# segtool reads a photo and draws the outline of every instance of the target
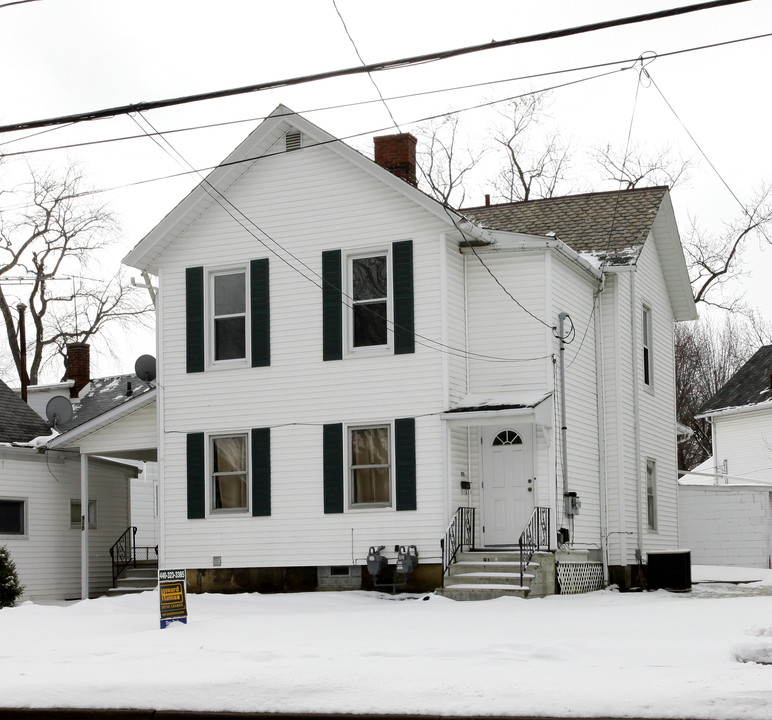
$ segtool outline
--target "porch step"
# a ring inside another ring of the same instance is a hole
[[[434,592],[438,595],[459,601],[468,601],[487,600],[507,596],[526,598],[529,591],[528,587],[518,585],[488,584],[463,584],[463,583],[448,585],[446,579],[446,586],[442,588],[437,588]]]
[[[154,589],[158,584],[158,566],[156,561],[138,561],[136,567],[128,566],[116,580],[116,587],[109,589],[107,595],[113,596],[143,592],[147,590]]]
[[[554,576],[554,555],[550,553],[536,553],[526,567],[521,584],[520,571],[520,554],[518,550],[503,548],[459,553],[454,563],[450,566],[442,588],[436,590],[436,594],[462,601],[491,599],[503,596],[529,597],[533,595],[538,597],[554,593],[554,577],[551,583],[549,576]]]

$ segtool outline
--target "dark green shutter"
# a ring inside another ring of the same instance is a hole
[[[343,486],[344,478],[343,455],[343,424],[326,424],[323,428],[323,479],[324,513],[343,513]]]
[[[205,517],[205,489],[206,485],[205,478],[206,474],[205,463],[205,433],[189,433],[187,437],[187,515],[188,519],[200,519]]]
[[[415,353],[414,318],[413,244],[412,240],[394,242],[392,247],[393,257],[393,297],[394,319],[394,354]]]
[[[270,428],[256,428],[251,430],[251,447],[252,485],[252,516],[269,516],[271,512],[271,461]]]
[[[191,373],[204,371],[204,274],[203,267],[192,267],[186,269],[186,372]]]
[[[322,252],[322,278],[323,284],[322,291],[323,313],[323,360],[342,360],[343,338],[343,319],[342,315],[343,305],[341,271],[341,250]]]
[[[265,259],[252,260],[250,264],[250,294],[251,326],[251,367],[270,366],[270,308],[269,285],[269,259]]]
[[[415,433],[415,421],[414,418],[395,419],[394,425],[395,441],[395,452],[396,510],[415,510],[417,506],[416,497],[416,456]]]

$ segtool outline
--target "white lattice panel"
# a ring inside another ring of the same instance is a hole
[[[580,594],[603,589],[603,575],[602,562],[558,562],[557,567],[557,575],[561,594]]]

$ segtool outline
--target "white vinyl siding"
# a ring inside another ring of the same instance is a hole
[[[319,284],[302,278],[303,264],[321,276],[321,251],[340,248],[343,256],[370,248],[390,248],[394,242],[413,239],[416,332],[429,339],[442,339],[439,260],[445,223],[322,146],[261,159],[230,188],[229,199],[294,256],[290,265],[274,262],[271,273],[271,367],[236,368],[220,373],[185,374],[185,268],[193,264],[207,267],[244,263],[254,255],[255,239],[213,203],[163,256],[160,311],[162,328],[160,355],[165,393],[164,420],[165,562],[186,567],[211,567],[213,555],[222,555],[222,567],[350,565],[365,557],[369,545],[418,544],[421,555],[434,556],[445,525],[445,485],[441,420],[433,414],[447,409],[443,389],[443,353],[421,341],[410,355],[356,353],[342,362],[322,362],[322,305]],[[326,423],[371,424],[377,407],[377,418],[416,417],[417,511],[388,513],[386,522],[373,523],[371,511],[333,515],[323,513],[322,425]],[[185,443],[186,433],[228,434],[237,417],[248,427],[271,427],[271,517],[209,516],[205,524],[186,520]]]
[[[20,496],[26,499],[27,533],[22,537],[0,536],[0,543],[8,546],[22,582],[26,587],[22,600],[60,600],[80,597],[80,569],[81,533],[71,528],[70,500],[80,497],[80,458],[53,451],[41,456],[35,449],[19,448],[0,448],[0,497]],[[134,468],[124,468],[92,458],[89,462],[90,499],[98,506],[98,527],[89,531],[90,592],[92,596],[103,594],[111,586],[112,578],[109,549],[129,525],[128,476]]]

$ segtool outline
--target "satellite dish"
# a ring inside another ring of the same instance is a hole
[[[46,406],[46,415],[53,428],[56,429],[58,425],[68,422],[71,418],[73,413],[72,405],[69,399],[60,395],[54,397],[49,400]]]
[[[156,361],[153,356],[145,354],[141,356],[136,360],[135,367],[135,373],[139,378],[147,383],[155,379],[156,375]]]

